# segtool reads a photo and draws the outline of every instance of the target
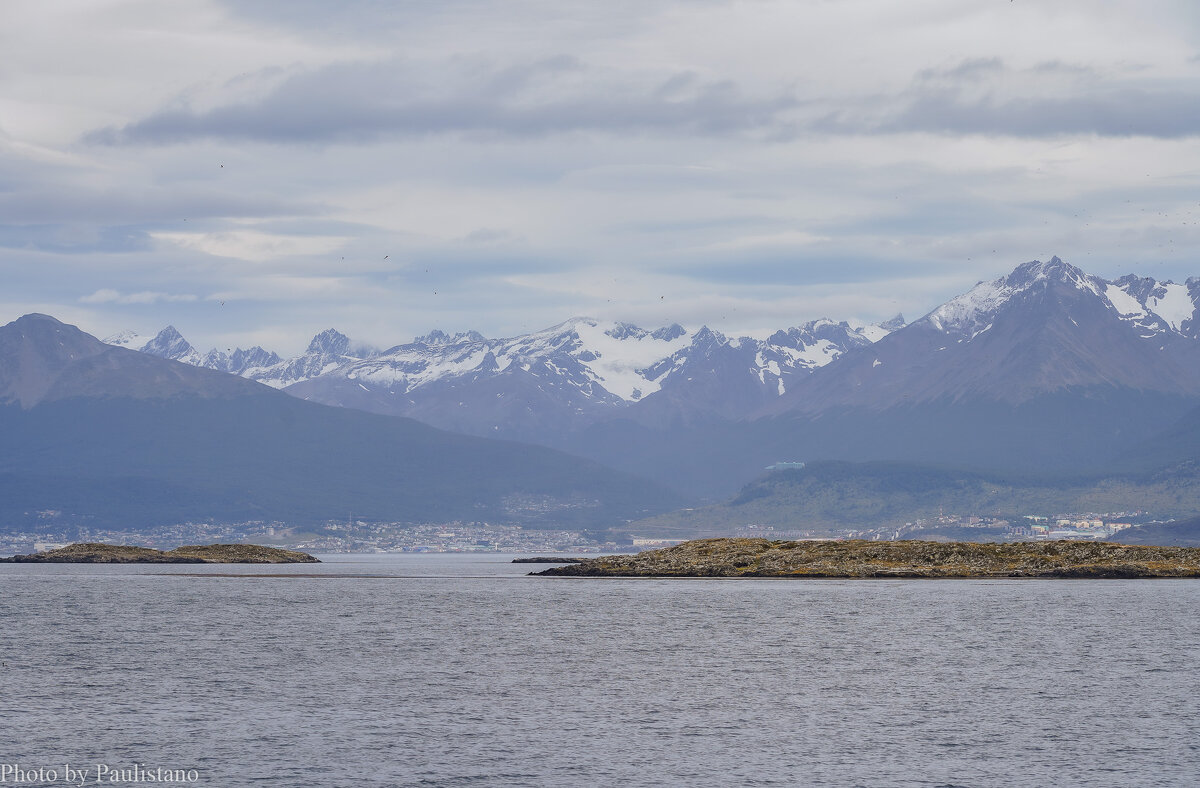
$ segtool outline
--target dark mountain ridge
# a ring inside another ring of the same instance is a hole
[[[44,315],[28,315],[0,329],[0,515],[9,528],[37,520],[39,512],[57,512],[81,522],[136,526],[196,520],[274,519],[307,523],[344,518],[350,511],[368,520],[442,522],[461,519],[520,523],[535,527],[610,527],[649,510],[665,510],[679,503],[678,497],[651,483],[545,448],[451,434],[410,420],[308,403],[248,380],[104,344],[87,334]]]

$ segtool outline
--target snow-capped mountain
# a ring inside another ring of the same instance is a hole
[[[1014,403],[1024,402],[1043,393],[1090,387],[1124,388],[1187,395],[1200,394],[1200,344],[1194,330],[1200,284],[1193,278],[1185,285],[1128,277],[1111,282],[1088,274],[1056,257],[1047,262],[1031,261],[1004,277],[981,283],[863,351],[848,355],[797,391],[768,406],[773,413],[797,410],[810,413],[835,408],[867,406],[874,409],[967,397]]]
[[[502,339],[489,339],[474,331],[449,334],[438,330],[382,352],[353,342],[332,328],[315,336],[304,354],[284,360],[257,347],[247,351],[199,353],[170,325],[150,340],[128,331],[105,341],[198,366],[232,372],[309,400],[392,415],[407,415],[437,426],[469,433],[545,441],[563,430],[576,430],[599,418],[620,413],[642,421],[703,415],[737,418],[778,397],[801,378],[850,349],[870,344],[903,324],[902,316],[882,325],[856,325],[824,319],[776,332],[765,339],[725,336],[706,327],[690,331],[677,324],[649,330],[625,323],[578,317],[538,332]]]
[[[319,402],[417,418],[435,425],[464,432],[545,441],[563,430],[577,430],[598,419],[620,413],[641,420],[700,413],[738,417],[785,392],[793,379],[829,362],[850,348],[866,345],[890,330],[879,326],[858,326],[822,320],[776,333],[766,339],[728,338],[706,327],[690,332],[677,324],[650,331],[627,323],[576,318],[541,331],[508,339],[487,339],[474,332],[450,336],[439,331],[366,359],[338,366],[286,388],[293,395]]]
[[[950,300],[909,325],[900,319],[872,327],[820,319],[761,338],[728,337],[705,326],[691,331],[675,324],[654,330],[582,317],[517,338],[489,339],[475,332],[452,334],[438,331],[378,353],[356,347],[334,330],[318,335],[302,357],[245,368],[240,374],[316,402],[414,418],[452,431],[522,440],[561,448],[702,496],[723,494],[781,460],[915,461],[1018,473],[1088,469],[1113,462],[1155,436],[1169,435],[1179,419],[1200,406],[1200,278],[1179,284],[1129,276],[1108,282],[1057,259],[1033,261]],[[152,342],[114,336],[110,342],[192,357],[171,331]],[[1191,457],[1188,445],[1175,455]]]
[[[1147,332],[1160,333],[1172,332],[1194,338],[1200,338],[1200,321],[1196,320],[1197,309],[1200,304],[1200,278],[1192,277],[1183,284],[1177,284],[1169,281],[1161,283],[1149,277],[1141,278],[1129,275],[1110,283],[1105,283],[1105,295],[1122,318]]]
[[[379,351],[365,345],[356,345],[345,335],[331,328],[319,333],[313,338],[304,354],[294,358],[282,360],[275,354],[271,354],[275,359],[269,363],[252,366],[237,373],[275,388],[283,388],[327,373],[370,357]]]
[[[142,334],[133,330],[126,330],[102,340],[106,344],[122,347],[133,350],[142,350],[154,337]]]
[[[1060,282],[1083,292],[1089,292],[1105,303],[1124,321],[1139,329],[1144,339],[1154,335],[1173,334],[1194,337],[1200,333],[1195,317],[1200,298],[1200,278],[1191,278],[1184,284],[1157,281],[1151,278],[1129,275],[1111,282],[1088,274],[1054,256],[1049,262],[1033,261],[1020,266],[1009,275],[990,282],[982,282],[970,291],[938,307],[922,319],[938,330],[958,340],[968,333],[973,336],[989,328],[994,317],[1009,302],[1043,283]]]
[[[209,519],[227,523],[259,518],[309,524],[342,517],[351,503],[356,516],[376,521],[519,523],[526,528],[602,528],[680,505],[680,497],[656,485],[547,448],[445,433],[409,419],[391,418],[308,403],[238,377],[112,346],[47,315],[29,314],[0,328],[0,530],[46,528],[43,513],[54,512],[55,528],[100,524],[118,530]]]
[[[168,326],[154,336],[148,337],[130,329],[102,340],[107,344],[140,351],[156,357],[182,362],[193,366],[241,375],[252,369],[267,367],[282,362],[279,356],[258,346],[245,350],[238,348],[230,352],[221,351],[214,348],[202,355],[172,326]]]
[[[851,326],[847,323],[821,319],[774,333],[762,340],[745,337],[730,338],[704,327],[692,335],[687,345],[645,370],[645,374],[659,383],[659,394],[638,404],[629,416],[643,423],[659,423],[665,420],[721,418],[738,419],[777,399],[817,369],[829,364],[847,351],[870,345],[904,323],[901,315],[884,324]]]
[[[169,325],[161,331],[152,339],[139,349],[143,352],[161,358],[179,361],[194,366],[203,366],[204,358],[174,327]]]

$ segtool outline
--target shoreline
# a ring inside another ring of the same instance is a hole
[[[542,577],[614,577],[660,579],[712,578],[723,579],[1016,580],[1037,579],[1200,579],[1200,548],[1162,547],[1074,541],[1002,543],[895,541],[796,542],[738,538],[693,539],[677,546],[630,555],[601,557],[529,574]]]

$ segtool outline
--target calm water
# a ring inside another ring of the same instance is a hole
[[[542,785],[1083,786],[1194,786],[1200,779],[1200,585],[1193,581],[676,581],[525,578],[532,566],[507,564],[508,556],[331,556],[319,567],[0,566],[0,764],[50,768],[134,765],[196,770],[203,786],[538,786]]]

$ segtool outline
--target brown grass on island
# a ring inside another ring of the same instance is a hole
[[[837,541],[774,541],[746,538],[698,539],[667,548],[628,555],[598,557],[536,573],[543,576],[591,577],[670,577],[907,578],[1200,578],[1200,548],[1165,547],[1074,541],[987,543],[906,541],[880,542],[859,540]]]
[[[259,564],[292,563],[314,563],[320,560],[306,553],[278,548],[247,544],[219,544],[182,546],[169,551],[163,551],[144,547],[95,543],[77,543],[68,546],[43,552],[0,559],[1,562],[32,563],[186,563],[191,564],[214,563],[226,564],[237,563]]]

